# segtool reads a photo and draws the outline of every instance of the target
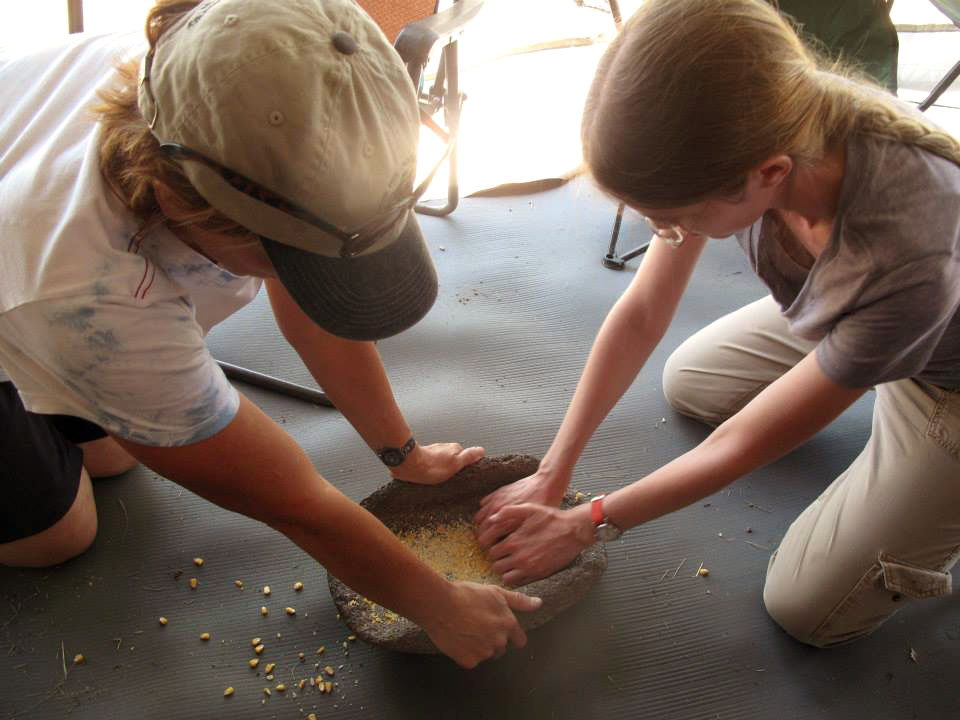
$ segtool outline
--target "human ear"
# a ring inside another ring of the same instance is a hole
[[[183,221],[189,216],[189,210],[181,198],[168,186],[164,183],[159,181],[153,181],[153,190],[158,205],[163,215],[168,219],[176,223]]]
[[[773,188],[778,186],[789,176],[793,169],[794,165],[793,159],[789,155],[783,154],[773,156],[758,167],[755,171],[761,188]]]

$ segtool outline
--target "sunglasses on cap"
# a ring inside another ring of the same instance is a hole
[[[431,171],[411,193],[369,222],[354,230],[344,229],[320,217],[272,191],[265,188],[251,179],[196,151],[177,143],[165,142],[160,144],[161,151],[175,159],[201,162],[217,172],[235,189],[317,228],[341,242],[340,256],[346,259],[358,255],[374,244],[381,234],[396,224],[402,215],[413,208],[426,191],[440,167],[451,151],[454,141],[451,141]]]

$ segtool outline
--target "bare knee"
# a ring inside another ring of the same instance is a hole
[[[137,466],[138,461],[128,453],[112,437],[107,437],[78,445],[84,453],[84,467],[88,470],[91,477],[97,478],[118,475],[128,471]]]
[[[47,567],[59,564],[79,555],[86,551],[94,541],[98,528],[96,508],[89,475],[84,468],[81,474],[77,495],[67,513],[52,526],[34,535],[7,543],[0,544],[0,564],[15,567]]]

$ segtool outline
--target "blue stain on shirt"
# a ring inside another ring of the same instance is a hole
[[[77,331],[82,331],[90,329],[92,325],[90,321],[97,311],[92,307],[80,307],[74,309],[59,311],[48,317],[48,321],[52,325],[64,326]]]
[[[93,351],[103,350],[116,351],[120,346],[120,342],[116,337],[113,330],[96,330],[88,334],[85,339],[87,346]],[[104,361],[110,358],[98,354],[97,360]]]

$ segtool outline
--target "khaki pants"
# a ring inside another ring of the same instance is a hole
[[[877,386],[871,437],[860,455],[793,523],[769,561],[763,599],[770,615],[791,635],[804,643],[824,647],[850,641],[871,633],[908,602],[951,593],[951,569],[960,554],[960,394],[909,379]],[[767,296],[715,322],[683,343],[667,361],[663,380],[666,397],[677,411],[713,425],[723,422],[808,353],[815,344],[792,336],[774,301]]]

